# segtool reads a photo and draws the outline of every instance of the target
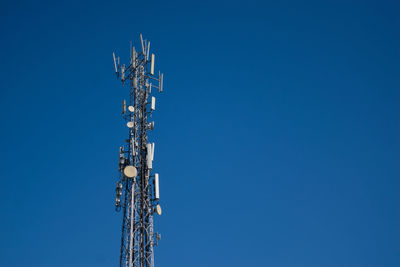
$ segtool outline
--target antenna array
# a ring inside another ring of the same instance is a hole
[[[152,174],[155,144],[149,142],[147,132],[154,129],[154,122],[147,121],[156,107],[156,98],[151,95],[153,87],[162,92],[163,86],[163,74],[159,72],[157,76],[154,75],[155,61],[155,55],[150,53],[150,41],[144,40],[140,34],[141,52],[131,46],[130,65],[120,64],[120,59],[113,54],[114,67],[116,75],[121,81],[123,85],[129,84],[129,91],[128,108],[126,99],[122,103],[122,115],[129,132],[129,136],[125,144],[119,148],[119,168],[120,178],[116,186],[116,210],[123,213],[120,259],[120,267],[154,267],[153,247],[157,245],[160,235],[153,230],[153,213],[161,214],[161,208],[159,204],[159,173]]]

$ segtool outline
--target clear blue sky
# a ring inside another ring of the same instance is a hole
[[[156,229],[163,237],[155,251],[156,267],[238,266],[309,267],[400,267],[400,86],[400,5],[394,1],[249,1],[90,1],[2,1],[0,7],[1,60],[0,65],[0,163],[0,267],[118,266],[122,214],[114,212],[114,192],[117,175],[118,148],[126,136],[127,130],[120,115],[121,101],[128,94],[114,76],[111,52],[116,51],[126,63],[131,39],[137,44],[139,33],[151,40],[159,68],[165,73],[165,93],[157,96],[156,127],[151,137],[156,143],[154,168],[160,173],[162,216],[155,218]]]

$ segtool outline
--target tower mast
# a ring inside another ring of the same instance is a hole
[[[154,255],[153,248],[161,237],[154,232],[153,219],[154,212],[161,216],[161,208],[159,204],[159,175],[153,172],[153,163],[155,144],[149,142],[147,132],[154,129],[154,121],[148,121],[155,109],[155,98],[152,94],[156,88],[161,93],[163,88],[163,73],[154,74],[155,55],[150,53],[150,41],[144,40],[140,34],[140,51],[131,46],[130,65],[120,64],[120,59],[113,54],[115,73],[122,83],[129,85],[129,99],[122,102],[122,115],[129,132],[128,138],[123,146],[119,150],[119,174],[120,178],[116,186],[116,211],[122,210],[123,217],[122,222],[122,230],[120,254],[120,267],[154,267]]]

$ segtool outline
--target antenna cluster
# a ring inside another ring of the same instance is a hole
[[[149,63],[151,68],[146,72],[146,78],[152,81],[156,81],[158,82],[157,86],[151,83],[147,84],[147,86],[151,94],[152,87],[157,88],[161,93],[163,89],[163,73],[159,72],[157,79],[154,75],[155,61],[155,55],[151,53],[151,59],[149,62],[150,46],[150,41],[146,40],[143,40],[141,33],[140,37],[142,52],[136,52],[135,47],[131,47],[130,63],[126,68],[125,64],[120,64],[120,58],[116,56],[113,51],[113,55],[114,67],[117,78],[121,79],[122,83],[124,84],[126,80],[132,80],[134,86],[137,86],[137,82],[132,75],[134,75],[134,71],[137,67],[141,66],[144,61],[146,65]]]
[[[160,239],[160,235],[154,232],[153,214],[161,215],[162,211],[160,204],[159,173],[153,173],[153,166],[155,147],[155,143],[148,140],[147,130],[154,131],[155,123],[149,120],[156,108],[156,98],[152,94],[152,89],[157,88],[159,93],[163,91],[163,75],[160,71],[155,76],[155,55],[150,53],[150,41],[144,40],[140,34],[140,50],[136,50],[131,44],[130,51],[130,63],[126,65],[120,63],[120,58],[113,53],[114,68],[117,78],[121,80],[123,85],[129,84],[129,98],[122,101],[122,115],[129,134],[124,144],[119,149],[119,157],[118,168],[120,176],[116,186],[116,198],[115,205],[117,211],[123,210],[122,232],[120,256],[120,267],[154,267],[154,255],[153,248]]]

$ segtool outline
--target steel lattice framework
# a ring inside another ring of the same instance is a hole
[[[126,100],[123,101],[122,115],[129,130],[129,137],[124,145],[120,147],[119,160],[119,168],[120,178],[116,187],[116,210],[122,210],[123,215],[120,257],[120,267],[154,267],[153,247],[158,244],[159,236],[153,229],[153,213],[161,214],[161,209],[158,203],[159,198],[158,179],[158,174],[152,174],[152,164],[154,153],[154,143],[149,143],[147,131],[154,129],[154,122],[148,121],[155,108],[155,97],[151,96],[152,88],[162,92],[163,74],[154,75],[154,54],[150,54],[150,42],[143,39],[140,34],[141,51],[137,51],[131,44],[130,63],[127,67],[120,63],[113,52],[114,65],[117,76],[123,83],[129,85],[128,111]]]

